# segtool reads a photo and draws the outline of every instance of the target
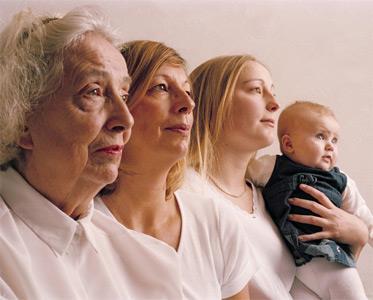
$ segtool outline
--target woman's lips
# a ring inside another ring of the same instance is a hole
[[[165,128],[165,130],[171,131],[175,133],[181,134],[183,136],[188,136],[191,128],[191,126],[187,124],[177,124]]]
[[[124,147],[123,145],[111,145],[109,146],[97,149],[95,152],[99,152],[114,155],[121,154]]]
[[[274,128],[275,126],[275,121],[272,119],[263,119],[262,118],[261,123],[263,123],[268,126]]]

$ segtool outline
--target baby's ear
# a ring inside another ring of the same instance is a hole
[[[289,135],[286,134],[282,136],[281,141],[282,149],[285,155],[286,154],[291,154],[295,151],[294,150],[292,143],[291,138]]]
[[[25,128],[19,139],[17,143],[20,148],[27,150],[29,150],[33,149],[33,142],[31,134],[28,127],[25,127]]]

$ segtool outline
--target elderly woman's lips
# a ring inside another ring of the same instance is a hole
[[[100,152],[110,154],[121,154],[124,147],[123,145],[113,145],[106,147],[97,149],[95,152]]]

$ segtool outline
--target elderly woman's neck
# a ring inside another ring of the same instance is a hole
[[[95,186],[87,182],[81,182],[84,180],[70,176],[61,176],[61,178],[57,178],[54,176],[47,176],[35,168],[25,167],[27,166],[18,162],[14,167],[33,188],[62,211],[73,219],[77,219],[86,214],[93,198],[97,194],[98,189],[92,187]]]

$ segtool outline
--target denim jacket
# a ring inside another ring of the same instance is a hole
[[[288,199],[295,197],[317,201],[311,196],[305,193],[297,187],[302,183],[312,186],[326,195],[337,207],[341,207],[342,201],[342,195],[347,183],[347,179],[345,175],[341,173],[337,167],[329,171],[324,171],[319,169],[307,167],[294,162],[284,155],[277,155],[274,169],[270,178],[263,190],[263,195],[267,209],[282,234],[289,249],[293,255],[296,265],[299,266],[308,262],[314,257],[323,257],[332,262],[337,262],[349,267],[356,266],[348,245],[336,242],[332,240],[326,239],[309,242],[302,242],[298,240],[298,235],[315,233],[322,229],[316,226],[294,222],[288,220],[288,214],[305,214],[309,215],[313,213],[308,210],[298,207],[289,204]]]

